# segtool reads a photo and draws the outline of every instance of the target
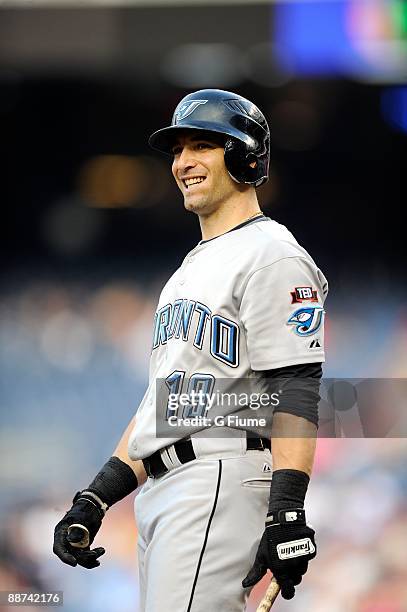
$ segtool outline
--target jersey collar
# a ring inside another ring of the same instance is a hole
[[[197,246],[199,246],[207,243],[227,234],[252,224],[263,221],[268,220],[268,216],[267,218],[264,214],[253,219],[249,219],[232,228],[226,232],[210,239],[200,241]]]

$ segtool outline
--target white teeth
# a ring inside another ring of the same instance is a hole
[[[202,177],[192,177],[194,178],[185,179],[185,184],[188,188],[191,185],[202,182],[205,179]]]

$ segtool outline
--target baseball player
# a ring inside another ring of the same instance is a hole
[[[323,323],[327,281],[312,259],[286,228],[262,214],[255,190],[269,178],[270,132],[264,115],[252,102],[232,92],[210,89],[190,93],[176,106],[171,125],[151,135],[150,145],[172,157],[172,174],[182,194],[185,209],[197,215],[203,237],[163,287],[153,325],[149,385],[142,402],[114,452],[89,486],[76,494],[72,506],[55,528],[54,551],[65,564],[96,568],[105,549],[90,547],[110,506],[140,487],[135,501],[141,593],[140,610],[148,612],[243,611],[251,589],[269,569],[280,584],[282,597],[290,600],[316,552],[314,531],[306,522],[304,505],[316,444],[318,390],[324,358]],[[271,392],[277,379],[285,389],[276,405],[265,408],[272,425],[266,438],[259,428],[237,424],[239,406],[209,405],[216,387],[231,393],[247,381]],[[185,393],[186,402],[177,402]],[[313,384],[301,386],[303,380]]]

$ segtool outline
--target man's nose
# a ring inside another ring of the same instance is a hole
[[[181,152],[178,158],[178,169],[182,172],[184,172],[190,168],[194,167],[197,162],[193,154],[193,150],[188,147],[184,147]]]

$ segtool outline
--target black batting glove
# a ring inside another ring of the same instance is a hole
[[[138,487],[138,481],[135,473],[131,467],[116,456],[112,456],[104,465],[86,490],[77,493],[74,498],[72,507],[57,525],[54,532],[54,541],[53,552],[65,563],[72,566],[80,565],[88,569],[94,568],[100,565],[98,558],[105,553],[105,549],[101,547],[90,550],[90,547],[101,525],[102,520],[108,508],[122,499]],[[74,546],[82,543],[85,530],[78,527],[68,528],[77,524],[86,529],[89,535],[88,541],[85,546]]]
[[[266,527],[260,542],[254,563],[246,578],[242,581],[242,586],[245,588],[254,586],[264,575],[269,568],[280,586],[282,598],[291,599],[295,596],[295,588],[301,581],[308,568],[308,562],[316,556],[316,546],[314,537],[315,531],[306,524],[305,511],[301,508],[290,508],[285,510],[281,510],[267,514]]]
[[[105,549],[101,547],[90,550],[90,545],[93,541],[101,525],[104,514],[107,508],[102,508],[95,500],[89,501],[86,497],[82,497],[83,493],[78,492],[73,499],[73,505],[70,509],[56,526],[54,532],[54,541],[53,552],[65,563],[72,566],[79,565],[90,570],[100,565],[98,558],[105,553]],[[84,534],[83,530],[74,527],[68,534],[68,528],[74,524],[82,525],[89,531],[89,544],[84,548],[78,548],[72,545],[79,543],[82,539]]]

